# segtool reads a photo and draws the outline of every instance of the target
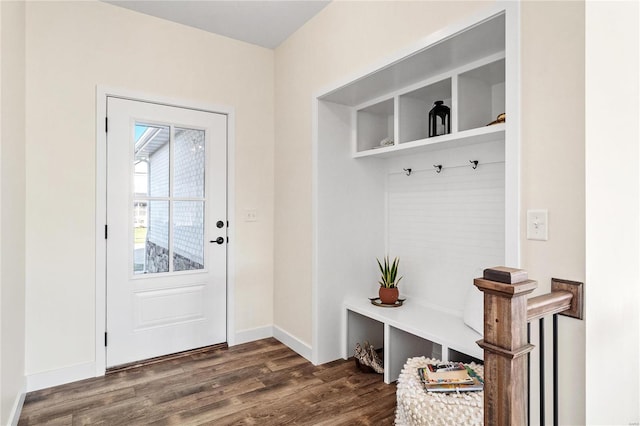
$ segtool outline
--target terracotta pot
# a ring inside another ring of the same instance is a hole
[[[395,304],[399,296],[399,291],[397,287],[391,288],[379,287],[379,296],[381,303],[386,304]]]

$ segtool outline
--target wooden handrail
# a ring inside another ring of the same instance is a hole
[[[568,291],[557,291],[528,299],[527,314],[527,319],[529,323],[535,320],[546,316],[563,312],[571,308],[571,300],[574,296]]]
[[[476,343],[484,349],[485,394],[484,399],[484,425],[523,425],[527,423],[527,397],[528,381],[526,355],[534,348],[527,340],[527,322],[553,314],[561,314],[582,319],[582,283],[552,278],[551,293],[528,299],[528,295],[536,289],[537,281],[528,280],[526,271],[500,267],[489,270],[485,270],[484,276],[497,277],[498,281],[481,278],[474,279],[474,285],[484,292],[484,338]]]
[[[583,283],[572,281],[552,278],[551,289],[551,293],[531,298],[528,301],[527,313],[528,321],[530,322],[543,317],[555,314],[560,314],[579,319],[583,319],[583,312],[582,308],[583,302]]]

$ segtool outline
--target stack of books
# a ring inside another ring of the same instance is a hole
[[[484,382],[470,366],[457,362],[446,362],[448,363],[428,364],[426,367],[418,368],[418,374],[426,391],[429,392],[460,392],[479,391],[483,390]]]

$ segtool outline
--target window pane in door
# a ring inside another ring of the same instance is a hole
[[[174,197],[187,198],[201,198],[204,196],[205,142],[205,131],[201,130],[181,128],[176,128],[174,142],[174,182],[173,193]]]
[[[134,197],[144,197],[148,196],[148,188],[149,164],[147,159],[143,156],[139,156],[134,163]]]
[[[174,271],[195,270],[204,268],[204,201],[175,201],[173,205],[173,265]]]
[[[138,231],[134,225],[134,274],[141,274],[167,272],[169,271],[169,201],[146,201],[146,227],[144,231]],[[141,255],[137,250],[144,250]],[[136,259],[142,259],[142,262],[137,262]],[[144,246],[141,240],[144,238]],[[134,212],[136,203],[134,201]]]
[[[146,263],[145,259],[148,224],[148,201],[134,201],[133,211],[134,215],[134,251],[133,255],[134,271],[135,274],[145,273],[146,268]]]
[[[142,123],[135,123],[135,130],[134,157],[134,191],[136,196],[168,197],[169,193],[169,185],[170,153],[169,146],[170,126],[151,125]]]

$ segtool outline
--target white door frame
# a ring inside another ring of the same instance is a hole
[[[157,96],[130,90],[96,85],[96,160],[95,239],[96,245],[95,274],[95,377],[102,376],[106,373],[106,348],[104,344],[104,335],[106,328],[106,249],[105,228],[107,212],[106,194],[107,188],[107,168],[105,120],[106,115],[107,97],[116,97],[131,100],[199,110],[227,115],[227,139],[227,215],[230,225],[227,230],[229,238],[227,249],[227,341],[230,346],[234,345],[235,335],[234,317],[235,249],[235,192],[235,109],[227,106]]]

